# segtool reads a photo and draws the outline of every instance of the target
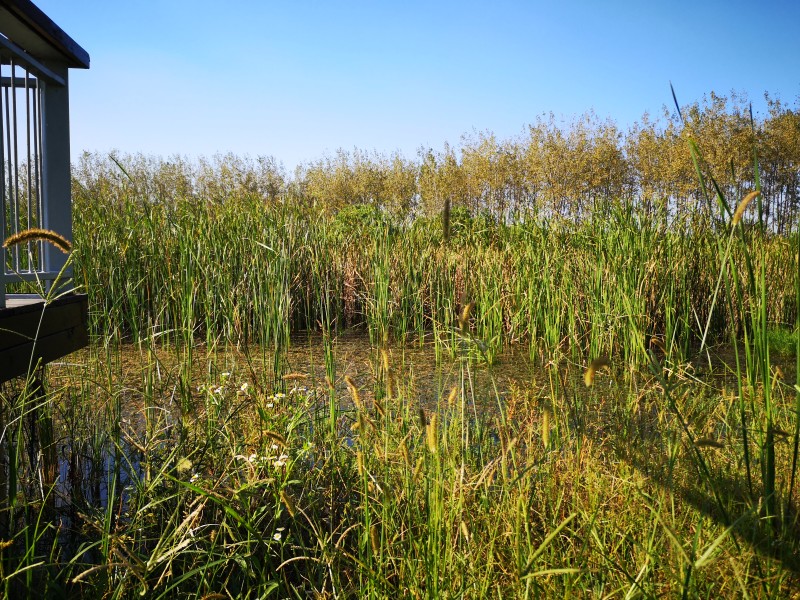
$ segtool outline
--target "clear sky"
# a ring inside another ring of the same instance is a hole
[[[568,1],[552,2],[470,1],[314,2],[303,0],[33,0],[91,56],[91,69],[71,71],[72,158],[83,150],[193,156],[230,152],[253,156],[274,156],[291,172],[297,164],[334,153],[338,148],[401,153],[413,159],[421,146],[441,150],[446,142],[457,146],[463,134],[488,130],[504,140],[522,134],[525,125],[550,112],[567,119],[593,109],[600,118],[611,117],[624,131],[647,111],[656,116],[671,103],[670,80],[682,104],[698,101],[707,93],[747,93],[756,112],[764,112],[763,92],[796,106],[800,92],[800,1]]]

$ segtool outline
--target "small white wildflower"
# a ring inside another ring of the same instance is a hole
[[[222,379],[226,379],[230,377],[231,373],[226,371],[221,374]]]
[[[281,454],[277,460],[273,462],[273,466],[276,468],[281,468],[285,466],[286,465],[286,461],[289,457],[289,456],[285,454]]]
[[[195,483],[198,479],[199,481],[200,476],[198,473],[194,473],[191,477],[190,479],[190,483]]]
[[[285,394],[281,392],[277,392],[274,396],[275,399],[278,400],[285,398],[286,396]]]
[[[270,402],[266,404],[267,409],[268,408],[272,408],[274,407],[274,403]]]
[[[248,462],[253,463],[255,462],[257,458],[258,458],[256,454],[251,454],[248,458]]]
[[[247,391],[249,386],[250,385],[246,382],[241,385],[240,390],[243,393],[247,393]]]
[[[276,451],[280,448],[279,447],[278,445],[273,443],[271,446],[271,449],[275,451]]]
[[[220,386],[216,388],[215,388],[213,392],[213,393],[219,395],[220,393],[221,395],[224,390],[224,388]]]
[[[282,538],[282,532],[283,532],[285,528],[281,527],[276,529],[276,531],[273,535],[273,539],[276,541],[280,541]]]

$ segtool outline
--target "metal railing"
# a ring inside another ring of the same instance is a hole
[[[4,240],[23,231],[35,228],[53,230],[71,241],[71,200],[69,190],[69,132],[66,69],[59,75],[33,59],[27,60],[16,48],[9,48],[10,41],[0,35],[0,163],[2,167],[0,179],[0,237]],[[0,308],[5,307],[7,291],[29,292],[43,289],[47,291],[60,274],[65,264],[65,256],[41,241],[30,241],[0,250],[0,262],[4,266],[0,276]]]

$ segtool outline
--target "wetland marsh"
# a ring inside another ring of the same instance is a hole
[[[662,156],[679,141],[686,156],[662,181],[633,158],[653,149],[641,133],[639,152],[608,155],[608,130],[591,130],[590,159],[558,163],[564,177],[538,180],[531,155],[545,157],[549,141],[580,140],[581,128],[560,137],[542,124],[525,149],[469,144],[458,161],[448,152],[422,155],[418,164],[356,158],[308,166],[291,183],[280,179],[273,163],[220,156],[215,163],[85,155],[75,170],[73,276],[90,297],[91,347],[2,387],[4,464],[0,519],[2,586],[6,596],[196,598],[331,597],[518,598],[795,597],[800,591],[798,496],[798,248],[796,208],[767,155],[762,166],[736,144],[730,174],[711,180],[715,165],[679,134],[661,131]],[[638,187],[597,175],[617,173],[602,155],[638,165]],[[779,111],[760,131],[772,131],[797,113]],[[569,175],[579,164],[600,166]]]

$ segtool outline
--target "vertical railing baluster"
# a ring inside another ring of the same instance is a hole
[[[12,135],[12,145],[9,154],[13,156],[11,168],[12,181],[11,190],[13,196],[12,201],[11,219],[12,221],[11,234],[15,234],[19,232],[19,180],[18,157],[18,126],[17,103],[16,74],[16,68],[15,61],[11,59],[11,83],[10,87],[11,95],[11,111],[12,119],[11,123]],[[19,272],[21,267],[20,262],[19,246],[15,246],[11,251],[13,259],[12,266],[15,272]]]
[[[6,187],[5,134],[7,127],[5,123],[6,118],[7,98],[7,89],[4,85],[0,87],[0,164],[2,167],[0,174],[0,238],[5,239],[6,235]],[[5,308],[6,304],[5,290],[6,268],[6,252],[4,247],[0,243],[0,308]],[[4,65],[0,64],[0,82],[2,82],[4,70]]]
[[[23,69],[24,81],[25,113],[25,137],[26,145],[25,149],[26,153],[25,172],[25,182],[26,188],[25,192],[26,212],[27,220],[23,229],[34,227],[32,205],[32,189],[31,168],[32,157],[31,154],[31,116],[30,89],[29,74],[27,69]],[[34,272],[37,268],[34,252],[31,242],[26,243],[27,256],[26,259],[29,273]]]
[[[35,129],[34,134],[34,151],[36,194],[37,226],[42,226],[43,222],[42,181],[41,164],[41,127],[42,123],[41,106],[41,95],[40,78],[35,79],[36,85],[33,97],[34,101],[34,112],[35,116],[34,125]],[[48,266],[45,261],[44,242],[39,242],[40,269],[47,270]]]

